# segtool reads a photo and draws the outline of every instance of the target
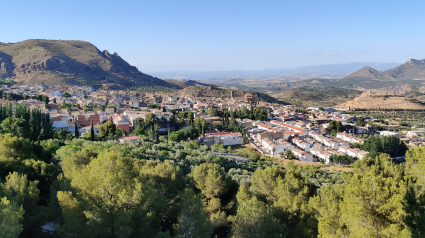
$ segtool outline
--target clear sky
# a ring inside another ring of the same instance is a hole
[[[200,0],[194,1],[175,0],[167,1],[163,0],[137,1],[113,0],[33,1],[2,1],[0,14],[2,21],[0,29],[0,42],[16,42],[28,39],[51,39],[82,40],[91,42],[101,50],[107,49],[111,52],[116,52],[131,64],[136,66],[144,72],[179,70],[207,71],[244,69],[249,70],[276,68],[285,68],[310,65],[343,63],[363,61],[370,62],[404,62],[412,58],[421,59],[425,58],[425,33],[424,29],[425,17],[425,1],[338,0],[334,1],[321,0],[275,1]]]

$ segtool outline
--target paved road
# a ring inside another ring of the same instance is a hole
[[[237,163],[247,163],[253,161],[250,158],[237,155],[225,153],[217,152],[212,152],[216,155],[218,155],[230,157],[234,159]]]

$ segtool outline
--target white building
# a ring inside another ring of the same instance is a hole
[[[53,122],[52,126],[57,129],[66,129],[67,131],[68,125],[68,115],[56,115],[52,117],[51,118],[52,122]]]
[[[135,142],[142,139],[140,138],[142,137],[134,136],[129,136],[127,137],[123,137],[118,139],[118,140],[120,143],[131,142]]]
[[[394,132],[388,131],[380,131],[380,135],[385,136],[392,136],[396,137],[400,139],[402,138],[402,134]]]
[[[330,157],[332,154],[325,151],[321,151],[318,153],[318,157],[323,160],[324,160],[327,165],[330,161]]]
[[[422,136],[425,132],[425,131],[408,131],[406,135],[408,136],[406,137],[412,138],[414,136]]]
[[[295,156],[301,161],[313,162],[313,155],[299,149],[295,149],[292,151]]]
[[[243,138],[241,133],[240,132],[234,133],[220,132],[218,133],[206,133],[204,138],[203,139],[203,143],[220,144],[222,143],[225,146],[238,145],[242,145],[243,143]]]

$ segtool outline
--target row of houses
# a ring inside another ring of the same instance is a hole
[[[254,128],[249,131],[251,136],[258,145],[262,147],[264,151],[276,156],[289,150],[293,151],[295,155],[299,160],[313,162],[317,158],[326,162],[329,163],[329,160],[332,155],[347,155],[362,159],[368,153],[357,149],[349,147],[353,143],[363,144],[363,140],[352,136],[346,133],[339,133],[337,137],[325,136],[319,127],[312,125],[307,122],[303,121],[284,122],[276,120],[272,120],[269,122],[251,123]]]
[[[363,139],[358,138],[351,135],[345,132],[338,132],[336,136],[337,138],[350,143],[354,143],[363,144]]]

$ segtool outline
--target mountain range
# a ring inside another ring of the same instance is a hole
[[[425,59],[419,60],[414,59],[410,59],[409,61],[394,68],[384,71],[380,71],[373,68],[369,66],[366,66],[359,70],[346,76],[347,79],[354,78],[364,78],[380,80],[388,80],[411,79],[425,79]]]
[[[140,87],[153,88],[160,90],[168,90],[181,89],[186,87],[173,82],[160,79],[172,75],[182,75],[188,78],[196,78],[205,83],[245,90],[252,90],[267,93],[271,90],[276,91],[308,86],[313,87],[334,87],[351,88],[361,90],[388,87],[398,87],[407,84],[417,87],[422,87],[425,79],[425,59],[421,60],[412,59],[403,64],[391,63],[370,63],[362,62],[342,64],[307,66],[289,69],[275,69],[246,71],[242,70],[230,71],[198,72],[171,72],[162,74],[158,73],[154,77],[141,71],[127,62],[116,53],[111,54],[106,50],[101,51],[91,43],[83,41],[45,40],[34,39],[15,43],[0,43],[0,78],[13,78],[15,82],[30,83],[42,83],[46,85],[85,85],[100,88],[119,89]],[[269,75],[288,75],[289,78]]]
[[[101,51],[91,43],[83,41],[47,40],[33,39],[15,43],[0,43],[0,78],[13,78],[15,82],[32,83],[43,83],[47,85],[87,85],[97,87],[107,85],[111,88],[144,87],[142,86],[161,86],[175,88],[177,87],[160,79],[146,74],[139,71],[136,67],[129,64],[116,53],[111,54],[106,50]]]
[[[189,71],[179,71],[157,72],[149,72],[152,74],[165,79],[175,79],[179,80],[184,79],[207,79],[234,78],[243,79],[254,78],[261,79],[267,77],[282,76],[282,78],[309,78],[318,77],[337,78],[345,76],[365,66],[370,66],[380,70],[387,70],[399,65],[399,63],[390,63],[368,62],[354,62],[352,63],[317,65],[312,65],[293,68],[266,69],[262,70],[243,70],[221,71],[207,71],[203,72]]]

